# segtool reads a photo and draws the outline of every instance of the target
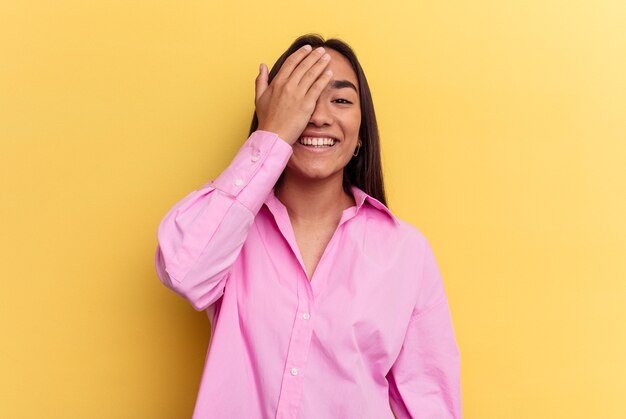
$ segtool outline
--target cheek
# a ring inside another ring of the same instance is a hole
[[[360,128],[361,122],[361,111],[356,111],[350,115],[346,115],[344,127],[345,127],[345,130],[351,134],[357,135]]]

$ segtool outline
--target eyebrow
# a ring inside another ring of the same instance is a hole
[[[331,87],[335,89],[348,88],[352,88],[355,92],[359,93],[355,85],[351,82],[347,80],[333,80],[330,84]]]

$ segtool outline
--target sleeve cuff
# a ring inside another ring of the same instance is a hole
[[[253,132],[241,147],[228,167],[212,182],[212,186],[233,197],[255,214],[260,208],[282,173],[293,152],[292,146],[273,132],[258,130]]]

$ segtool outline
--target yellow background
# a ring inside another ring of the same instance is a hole
[[[431,2],[348,1],[219,3],[204,1],[0,1],[0,119],[1,161],[0,418],[182,418],[191,416],[210,332],[207,318],[159,283],[153,266],[157,224],[174,203],[224,168],[246,137],[253,109],[254,82],[260,61],[270,65],[298,35],[309,32],[341,37],[355,47],[371,84],[382,136],[385,172],[391,210],[421,229],[433,245],[445,281],[462,356],[463,409],[465,419],[626,418],[626,4],[623,0],[553,1],[542,0]]]

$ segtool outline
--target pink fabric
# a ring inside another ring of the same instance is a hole
[[[206,310],[212,323],[212,335],[193,418],[307,418],[394,418],[414,418],[432,419],[461,418],[460,358],[442,279],[430,245],[418,229],[394,216],[383,204],[352,185],[356,205],[343,211],[341,220],[309,282],[285,206],[275,196],[272,189],[292,154],[292,147],[272,132],[255,131],[242,146],[230,165],[214,180],[186,196],[169,211],[159,225],[156,269],[162,282],[191,303],[196,310]]]

